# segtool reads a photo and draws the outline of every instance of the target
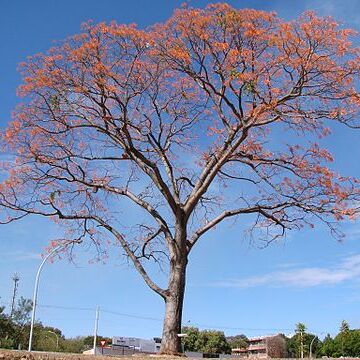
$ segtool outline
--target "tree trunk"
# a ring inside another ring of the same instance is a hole
[[[181,259],[178,264],[171,266],[171,270],[169,280],[168,294],[165,299],[165,313],[162,338],[161,349],[162,354],[176,355],[182,352],[181,345],[181,339],[178,335],[181,331],[182,312],[185,288],[186,266],[186,255],[185,259]]]

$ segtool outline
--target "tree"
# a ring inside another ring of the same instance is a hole
[[[201,352],[209,354],[224,353],[231,353],[231,348],[223,332],[214,330],[207,330],[199,331],[199,329],[195,327],[183,327],[182,332],[188,335],[182,339],[182,343],[185,351],[190,351]]]
[[[358,329],[353,329],[349,331],[350,335],[348,341],[345,342],[344,347],[344,351],[347,357],[359,357],[360,355],[360,330]]]
[[[269,358],[286,358],[288,354],[287,352],[286,341],[286,337],[282,334],[277,334],[279,335],[268,337],[266,340],[267,354]]]
[[[63,341],[62,342],[61,348],[63,352],[74,353],[81,353],[86,349],[87,349],[85,345],[84,344],[84,337],[80,336],[77,336],[77,337],[66,339]]]
[[[190,326],[185,326],[187,327],[183,327],[181,332],[187,334],[187,336],[182,339],[182,344],[184,348],[184,351],[188,351],[195,352],[200,351],[199,348],[199,343],[200,333],[198,328]]]
[[[350,329],[349,325],[347,321],[343,320],[340,327],[339,332],[333,341],[334,346],[333,356],[340,357],[340,356],[345,357],[356,357],[360,356],[360,329]]]
[[[325,123],[338,122],[354,128],[360,101],[356,88],[359,71],[359,54],[349,41],[354,32],[339,27],[333,19],[318,17],[311,11],[288,23],[272,13],[248,9],[235,9],[225,4],[214,4],[202,9],[182,8],[165,22],[141,31],[133,25],[104,24],[85,24],[81,34],[73,36],[44,54],[31,57],[22,67],[24,83],[18,90],[23,99],[2,138],[5,151],[15,154],[15,161],[4,165],[9,175],[0,186],[0,203],[4,224],[32,214],[43,215],[66,227],[64,238],[50,245],[62,244],[70,254],[75,245],[85,241],[92,242],[100,256],[105,256],[113,239],[129,259],[149,287],[164,299],[165,309],[161,351],[169,354],[179,352],[179,340],[189,254],[201,237],[226,220],[247,217],[252,223],[251,235],[267,244],[291,230],[313,225],[317,221],[323,222],[337,235],[336,222],[357,214],[358,186],[356,179],[341,176],[328,167],[333,157],[315,141],[329,133]],[[168,274],[168,284],[162,288],[149,273],[148,263],[158,262]],[[140,214],[134,223],[118,213],[129,206],[137,207]],[[281,143],[269,134],[287,131],[286,143]]]
[[[231,349],[225,338],[224,332],[220,331],[212,330],[203,330],[200,334],[200,344],[199,348],[201,352],[208,354],[213,354],[224,353],[229,354],[231,353]]]
[[[287,350],[289,357],[299,358],[303,358],[309,356],[310,345],[312,342],[312,354],[316,354],[319,350],[319,346],[320,342],[319,338],[316,335],[306,332],[306,325],[302,323],[297,323],[295,330],[295,335],[285,341],[288,343],[286,344]]]
[[[330,334],[327,334],[320,346],[318,353],[319,356],[332,357],[337,357],[339,356],[335,355],[336,351],[336,346],[334,342],[334,339],[331,338]]]
[[[14,333],[14,325],[12,322],[10,317],[4,313],[4,307],[0,306],[0,348],[11,348],[13,345],[13,341],[12,336]]]
[[[245,334],[242,334],[238,335],[227,337],[227,341],[232,349],[237,348],[247,348],[248,346],[248,339]]]
[[[349,332],[350,330],[349,325],[346,320],[343,320],[340,327],[340,331],[336,338],[336,341],[334,342],[340,342],[341,354],[341,356],[344,356],[345,351],[344,346],[345,339],[349,337]]]
[[[12,312],[12,318],[15,324],[21,326],[23,326],[29,323],[33,304],[32,305],[32,300],[28,299],[25,298],[21,296],[17,303],[17,305],[13,311]]]
[[[32,305],[32,300],[25,298],[21,296],[17,303],[17,306],[13,309],[11,318],[15,326],[14,331],[13,337],[15,344],[15,348],[24,348],[28,343],[30,328],[30,317],[32,309],[33,303]]]
[[[343,320],[340,327],[340,333],[346,334],[350,330],[348,322],[345,320]]]
[[[306,331],[306,325],[302,323],[297,323],[296,325],[296,329],[295,331],[298,336],[297,336],[299,344],[299,353],[301,358],[304,358],[304,335]]]

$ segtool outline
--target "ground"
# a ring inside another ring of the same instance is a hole
[[[33,352],[29,353],[25,351],[21,351],[7,350],[0,349],[0,360],[63,360],[89,360],[94,359],[92,355],[75,354],[61,353]],[[141,355],[133,355],[135,356],[123,357],[125,356],[117,357],[111,357],[111,360],[149,360],[153,358],[153,357]],[[166,360],[178,360],[180,357],[156,356],[156,358],[166,358]],[[109,360],[109,356],[103,356],[97,355],[95,360]]]

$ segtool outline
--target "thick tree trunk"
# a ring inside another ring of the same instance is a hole
[[[182,312],[185,288],[186,267],[186,263],[182,262],[171,267],[171,271],[169,281],[168,295],[165,299],[165,313],[162,338],[161,351],[162,354],[169,354],[173,355],[181,353],[181,338],[177,335],[181,333]]]
[[[181,328],[183,304],[185,290],[187,259],[188,255],[187,250],[187,228],[186,219],[183,212],[179,211],[176,221],[175,230],[175,237],[174,242],[175,246],[170,253],[170,269],[167,292],[164,298],[165,302],[165,312],[161,348],[161,353],[163,354],[176,355],[181,353],[181,338],[178,336],[181,332]]]

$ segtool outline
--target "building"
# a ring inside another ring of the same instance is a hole
[[[270,358],[282,358],[287,356],[286,351],[286,341],[284,336],[280,334],[275,335],[263,336],[251,338],[248,339],[248,347],[240,348],[236,348],[232,349],[232,355],[235,355],[241,357]]]
[[[159,352],[161,343],[161,339],[155,338],[151,340],[138,338],[126,337],[113,337],[112,342],[112,348],[119,351],[128,350],[133,350],[134,352],[145,353],[155,353]]]

